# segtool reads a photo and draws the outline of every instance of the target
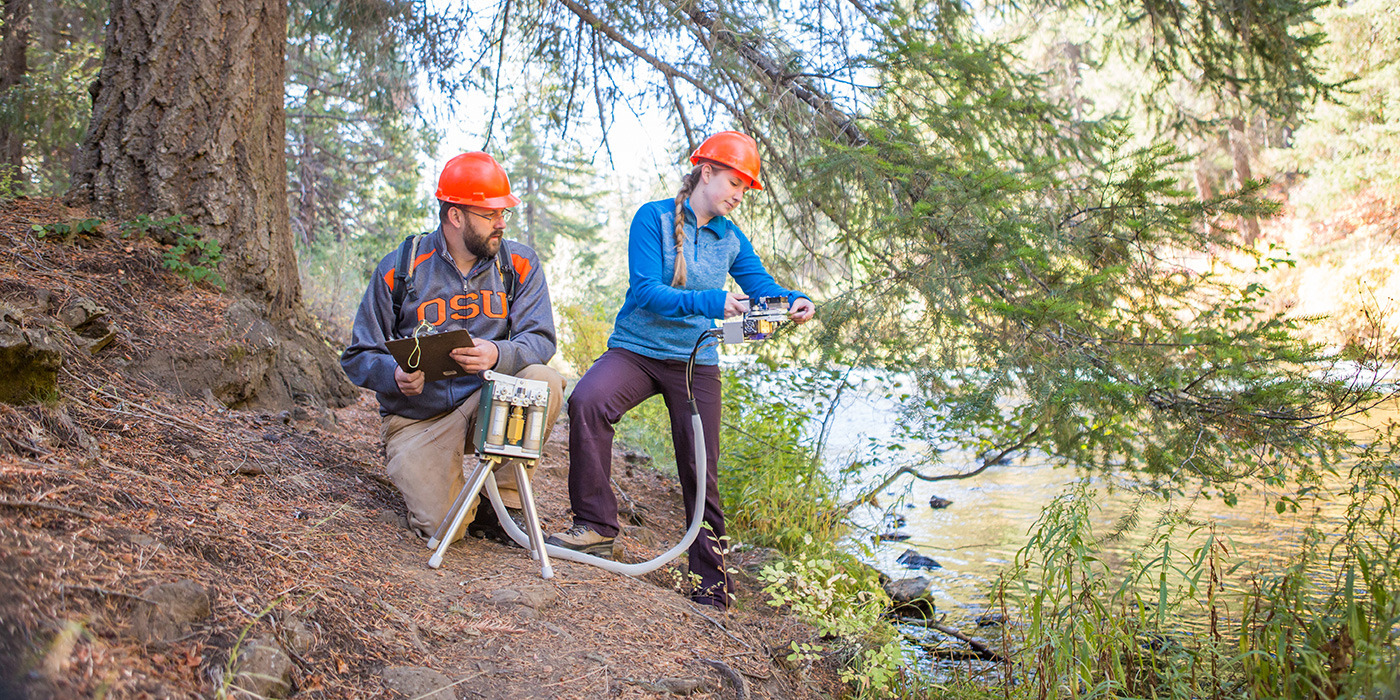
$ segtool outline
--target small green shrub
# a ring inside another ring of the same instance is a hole
[[[221,290],[226,289],[226,284],[216,270],[222,259],[222,248],[218,241],[200,238],[200,227],[186,221],[184,214],[158,218],[143,214],[119,225],[122,238],[139,239],[151,236],[170,245],[163,256],[163,266],[191,283],[207,283]]]
[[[561,318],[561,340],[559,352],[572,368],[582,375],[607,348],[607,342],[612,330],[612,304],[596,303],[565,303],[556,307]]]
[[[174,246],[167,250],[163,259],[163,266],[193,283],[208,283],[222,290],[227,288],[216,269],[222,258],[221,245],[216,241],[197,238],[191,235],[181,235]]]
[[[793,641],[787,659],[798,664],[814,660],[829,650],[846,650],[850,656],[840,672],[841,678],[855,689],[858,697],[892,697],[900,683],[907,660],[894,630],[882,617],[890,602],[874,574],[847,555],[808,537],[802,542],[808,549],[787,562],[780,562],[764,568],[759,576],[771,607],[786,607],[795,615],[812,625],[827,643]]]
[[[21,181],[18,176],[20,170],[12,165],[6,165],[0,164],[0,202],[7,202],[16,198],[19,194]]]
[[[98,219],[83,219],[70,222],[59,222],[47,224],[33,224],[32,229],[37,238],[54,238],[63,243],[72,242],[78,235],[89,235],[99,230],[102,221]]]
[[[119,227],[122,238],[141,239],[154,232],[169,232],[179,235],[191,235],[197,232],[198,228],[191,224],[183,223],[184,215],[177,215],[161,218],[152,217],[146,214],[142,214],[130,221],[121,223]]]

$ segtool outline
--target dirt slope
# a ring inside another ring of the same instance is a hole
[[[282,659],[288,688],[275,694],[296,698],[405,696],[453,683],[439,698],[652,698],[694,689],[695,697],[810,698],[840,693],[830,667],[790,668],[781,660],[790,641],[810,641],[811,629],[768,611],[737,554],[741,582],[737,610],[724,616],[696,607],[669,588],[674,574],[659,572],[639,581],[570,562],[556,562],[556,579],[546,582],[523,550],[472,538],[452,547],[441,571],[427,569],[428,550],[402,526],[403,503],[383,475],[373,397],[336,411],[302,408],[278,414],[228,410],[217,391],[186,392],[184,377],[212,372],[236,379],[258,352],[256,331],[226,295],[191,285],[160,267],[162,248],[149,240],[123,240],[111,229],[65,241],[34,237],[31,226],[82,217],[48,201],[21,200],[0,206],[0,320],[50,338],[63,355],[56,391],[39,404],[0,406],[0,697],[214,697],[247,680],[253,657]],[[617,481],[647,526],[624,539],[628,560],[654,555],[681,535],[678,484],[643,467],[624,470],[620,455]],[[565,425],[557,426],[535,481],[547,532],[567,526]],[[162,637],[149,613],[164,596],[149,587],[190,580],[208,592],[208,613]],[[107,317],[72,329],[78,307],[104,306]],[[436,685],[413,685],[411,678],[434,678]]]

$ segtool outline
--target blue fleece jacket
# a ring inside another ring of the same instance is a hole
[[[398,254],[397,248],[378,263],[355,318],[351,342],[340,357],[343,369],[354,384],[377,391],[381,414],[394,414],[418,420],[434,417],[458,406],[484,383],[477,373],[426,383],[421,394],[410,397],[401,393],[393,377],[396,362],[384,344],[390,338],[411,337],[419,322],[427,322],[438,332],[464,328],[474,337],[494,341],[499,353],[495,371],[512,375],[530,364],[544,364],[555,354],[556,342],[551,305],[543,268],[534,250],[513,240],[507,244],[518,285],[514,303],[508,304],[496,257],[478,260],[464,277],[448,253],[441,227],[420,239],[409,293],[403,301],[400,318],[394,319],[391,294]]]
[[[785,296],[790,303],[807,295],[780,287],[768,273],[745,235],[733,222],[719,215],[697,230],[695,215],[688,202],[683,209],[687,282],[683,289],[671,286],[675,265],[674,224],[674,199],[664,199],[644,204],[632,218],[628,245],[629,287],[607,346],[619,348],[657,359],[687,361],[699,334],[714,327],[713,319],[722,319],[727,295],[724,286],[727,276],[733,278],[748,297]],[[711,365],[718,364],[718,348],[710,347],[697,354],[697,364]]]

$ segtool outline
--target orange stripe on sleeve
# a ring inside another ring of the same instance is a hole
[[[410,268],[410,275],[417,266],[432,256],[436,252],[431,250],[426,253],[424,253],[416,257]]]
[[[395,271],[392,267],[385,275],[383,279],[391,292],[393,291],[394,287],[394,275]]]
[[[529,260],[520,255],[511,253],[513,266],[522,284],[533,269]]]

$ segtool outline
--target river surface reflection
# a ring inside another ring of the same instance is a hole
[[[929,483],[906,477],[879,495],[879,507],[861,507],[852,514],[859,529],[852,537],[852,549],[894,579],[927,576],[940,612],[947,612],[953,625],[993,608],[989,595],[999,574],[1012,564],[1045,507],[1085,475],[1074,470],[1055,466],[1034,454],[994,467],[971,479]],[[1218,498],[1178,497],[1169,505],[1153,499],[1143,500],[1140,524],[1133,535],[1106,544],[1101,555],[1115,569],[1145,546],[1149,531],[1167,507],[1186,510],[1199,529],[1181,528],[1172,546],[1189,550],[1201,546],[1211,529],[1229,543],[1231,560],[1245,563],[1226,585],[1241,587],[1249,573],[1278,571],[1296,549],[1307,527],[1334,534],[1343,525],[1346,503],[1337,499],[1306,502],[1303,508],[1278,514],[1274,505],[1285,490],[1260,488],[1242,492],[1233,507]],[[861,390],[844,396],[823,455],[833,473],[855,460],[869,463],[892,440],[897,404],[876,390]],[[1107,535],[1142,496],[1103,477],[1094,475],[1089,482],[1103,495],[1094,516],[1095,536]],[[943,464],[923,468],[926,473],[966,472],[974,468],[974,456],[949,451],[942,454]],[[916,571],[896,561],[909,548],[936,560],[943,568]],[[1394,401],[1360,420],[1379,426],[1398,417]],[[845,496],[853,496],[880,480],[872,471],[847,488]],[[1346,486],[1344,473],[1323,485],[1336,490]],[[878,541],[881,533],[908,535],[907,541]],[[928,505],[934,495],[953,502],[938,510]],[[879,471],[886,474],[894,467],[888,462]]]

